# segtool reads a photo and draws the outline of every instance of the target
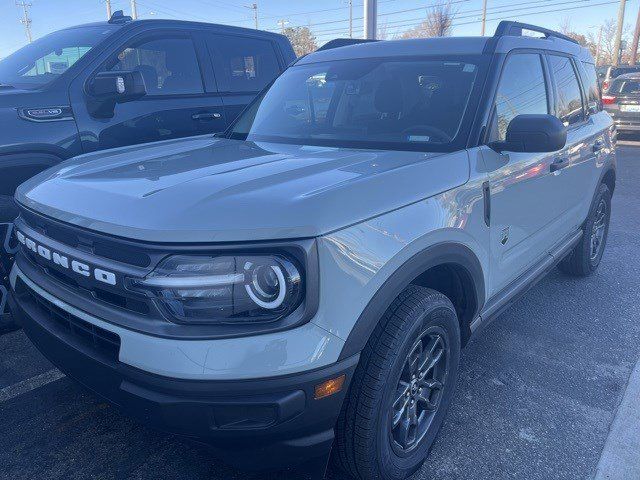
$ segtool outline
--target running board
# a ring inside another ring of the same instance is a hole
[[[487,302],[479,316],[471,323],[470,328],[473,334],[475,334],[494,320],[512,304],[524,295],[528,290],[549,273],[575,246],[579,242],[583,235],[583,231],[579,230],[558,245],[535,267],[523,274]]]

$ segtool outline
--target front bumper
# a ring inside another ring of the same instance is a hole
[[[146,372],[122,363],[113,351],[119,347],[117,336],[71,315],[38,294],[18,277],[9,299],[12,309],[28,337],[49,360],[67,375],[118,407],[125,413],[152,427],[207,443],[228,463],[245,468],[270,469],[292,466],[329,453],[334,437],[333,429],[358,360],[357,356],[317,370],[272,378],[230,381],[174,379]],[[314,389],[320,382],[346,374],[345,385],[339,393],[320,400],[314,400]]]

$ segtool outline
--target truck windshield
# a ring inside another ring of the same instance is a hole
[[[450,150],[461,133],[461,127],[471,99],[480,95],[471,95],[481,82],[480,68],[483,61],[479,55],[465,58],[372,58],[335,61],[293,66],[283,73],[236,122],[228,133],[229,137],[243,140],[355,148],[440,151]]]
[[[60,76],[76,62],[109,34],[115,30],[113,26],[87,26],[58,31],[45,36],[22,48],[0,61],[0,86],[5,87],[12,87],[24,89],[34,89],[41,88]]]

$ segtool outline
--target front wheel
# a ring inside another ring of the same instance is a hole
[[[611,193],[606,184],[601,184],[592,204],[589,214],[583,228],[583,235],[580,241],[568,255],[562,260],[558,266],[561,271],[569,275],[576,276],[586,276],[592,274],[596,270],[600,263],[606,244],[608,234],[611,210]]]
[[[336,451],[334,457],[339,467],[358,480],[402,480],[413,474],[423,463],[441,425],[454,393],[460,355],[460,329],[455,309],[450,300],[438,291],[410,285],[394,302],[384,315],[364,350],[336,427]]]

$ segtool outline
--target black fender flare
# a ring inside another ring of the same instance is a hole
[[[61,156],[55,153],[40,151],[22,151],[18,152],[4,153],[0,152],[0,195],[12,196],[19,185],[36,174],[65,160],[69,156]]]
[[[419,276],[430,268],[446,264],[452,264],[463,268],[473,286],[471,293],[475,296],[475,307],[469,323],[477,316],[485,301],[485,284],[483,270],[480,262],[474,252],[468,247],[459,243],[447,243],[436,244],[427,248],[409,259],[388,278],[369,302],[357,320],[346,341],[339,358],[341,360],[361,352],[365,347],[375,328],[385,312],[399,294]]]

